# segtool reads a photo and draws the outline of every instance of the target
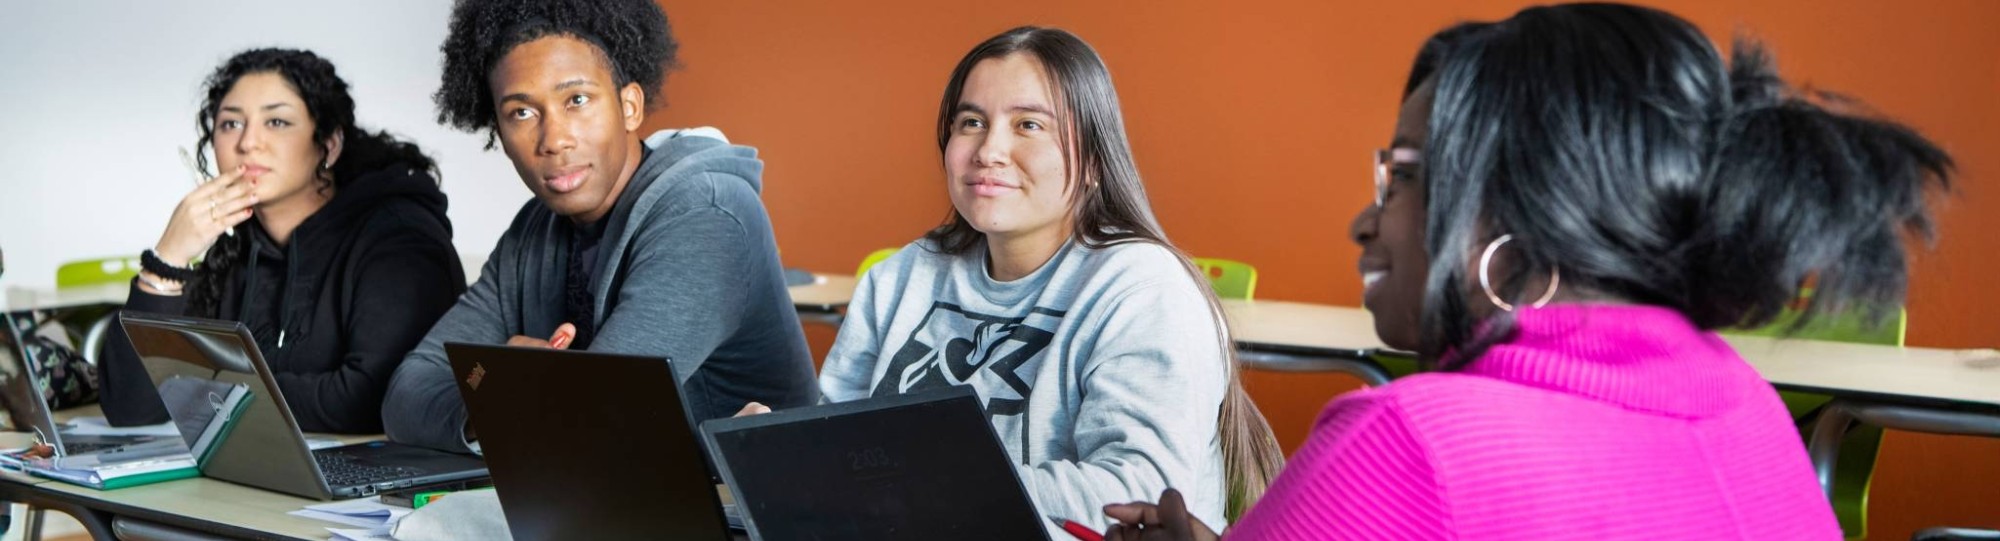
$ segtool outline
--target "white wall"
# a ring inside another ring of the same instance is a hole
[[[56,268],[62,261],[137,253],[155,244],[173,207],[194,185],[175,149],[195,146],[194,118],[201,79],[234,52],[263,45],[307,48],[330,60],[353,89],[360,124],[418,142],[440,164],[459,252],[484,257],[521,204],[531,197],[501,152],[483,150],[485,136],[450,131],[437,124],[430,96],[438,88],[440,55],[450,4],[447,0],[345,0],[338,2],[289,0],[0,0],[0,245],[6,268],[0,286],[52,287]]]

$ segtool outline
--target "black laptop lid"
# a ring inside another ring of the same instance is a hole
[[[546,349],[448,343],[446,350],[514,539],[525,541],[552,539],[724,539],[728,535],[715,485],[707,470],[699,441],[691,428],[668,359]]]
[[[1012,464],[969,386],[796,409],[755,416],[707,421],[703,433],[755,540],[1047,539],[1047,533]]]

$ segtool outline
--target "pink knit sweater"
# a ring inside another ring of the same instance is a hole
[[[1819,489],[1799,437],[1775,392],[1724,342],[1670,310],[1647,306],[1558,305],[1517,311],[1519,333],[1459,372],[1414,375],[1380,388],[1353,392],[1333,400],[1321,414],[1312,434],[1262,500],[1228,533],[1231,540],[1292,539],[1841,539],[1829,505]]]

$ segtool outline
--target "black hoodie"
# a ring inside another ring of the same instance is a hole
[[[429,175],[398,166],[361,176],[336,191],[332,200],[297,227],[288,246],[277,247],[253,217],[246,228],[250,242],[220,301],[216,319],[243,321],[256,339],[301,430],[369,435],[382,432],[381,404],[396,367],[465,288],[464,272],[451,240],[446,198]],[[115,331],[102,354],[99,369],[102,409],[113,426],[164,423],[169,417],[127,336]],[[155,296],[140,289],[135,279],[126,310],[181,315],[186,311],[186,296]]]

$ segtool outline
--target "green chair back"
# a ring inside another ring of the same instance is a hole
[[[128,282],[137,275],[140,269],[138,257],[112,257],[108,258],[75,261],[63,264],[58,268],[56,283],[57,287],[69,287],[99,285],[110,283]]]
[[[1193,258],[1194,263],[1208,278],[1217,295],[1226,299],[1250,300],[1254,298],[1257,275],[1255,267],[1249,264],[1232,260],[1212,258]]]
[[[1849,539],[1862,539],[1867,537],[1867,500],[1883,436],[1883,428],[1857,423],[1842,439],[1829,497],[1845,536]],[[1841,314],[1822,318],[1789,335],[1794,338],[1881,345],[1904,346],[1907,330],[1907,312],[1899,310],[1896,316],[1880,325],[1873,325],[1858,314]],[[1813,393],[1780,391],[1780,395],[1796,422],[1803,441],[1808,441],[1817,411],[1831,400],[1831,396]],[[1783,336],[1799,315],[1798,311],[1788,310],[1772,323],[1759,328],[1725,331],[1731,334],[1751,336]],[[1809,289],[1804,295],[1811,296]]]
[[[901,248],[883,248],[870,253],[859,264],[855,272],[857,278],[865,274],[869,269],[898,252]]]
[[[108,284],[129,283],[138,273],[141,266],[137,257],[113,257],[69,262],[58,267],[56,282],[57,288],[92,286]],[[92,306],[63,310],[56,319],[63,323],[72,344],[77,344],[77,350],[88,362],[95,364],[111,327],[116,306]]]

